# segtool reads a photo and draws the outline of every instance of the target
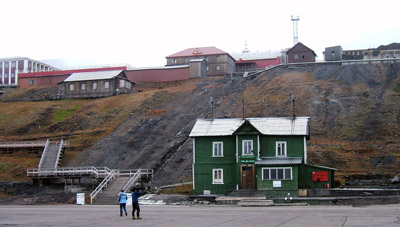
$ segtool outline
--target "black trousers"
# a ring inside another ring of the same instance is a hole
[[[136,210],[136,215],[138,218],[140,215],[140,210],[139,203],[137,202],[133,202],[132,205],[132,217],[136,216],[134,215],[134,214]]]

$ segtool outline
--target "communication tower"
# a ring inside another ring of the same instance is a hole
[[[291,21],[293,21],[293,45],[294,45],[298,43],[298,26],[299,16],[291,16]]]

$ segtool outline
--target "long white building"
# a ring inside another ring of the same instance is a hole
[[[42,62],[37,61],[29,58],[23,57],[13,57],[11,58],[0,58],[0,86],[16,86],[18,83],[18,74],[21,73],[35,72],[52,71],[59,70],[51,66]]]

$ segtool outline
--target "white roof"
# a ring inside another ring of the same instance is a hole
[[[89,72],[85,72],[75,73],[71,74],[68,78],[64,80],[64,82],[79,81],[95,80],[99,80],[110,79],[115,77],[119,75],[123,70],[114,70],[110,71],[103,71]]]
[[[238,118],[216,119],[198,119],[195,124],[189,136],[191,137],[206,136],[228,136],[233,134],[246,120],[259,131],[262,135],[309,135],[309,117],[296,117],[295,119],[288,117],[271,117],[267,118],[250,118],[242,119]]]
[[[237,61],[240,59],[245,60],[250,60],[265,59],[269,59],[279,57],[282,55],[282,51],[276,50],[272,51],[261,51],[253,52],[237,53],[233,53],[231,54],[233,58]]]
[[[226,119],[198,119],[195,124],[189,136],[191,137],[202,136],[226,136],[231,135],[244,123],[244,119],[232,118],[228,118]]]

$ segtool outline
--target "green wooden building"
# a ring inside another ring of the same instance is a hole
[[[195,124],[189,136],[193,139],[193,194],[227,194],[233,191],[243,189],[253,189],[272,197],[290,194],[298,195],[299,189],[316,188],[325,188],[333,185],[335,169],[321,166],[314,166],[307,163],[307,141],[310,135],[309,130],[309,117],[297,117],[293,118],[281,117],[273,117],[269,118],[249,118],[241,119],[237,118],[213,119],[198,119]]]

